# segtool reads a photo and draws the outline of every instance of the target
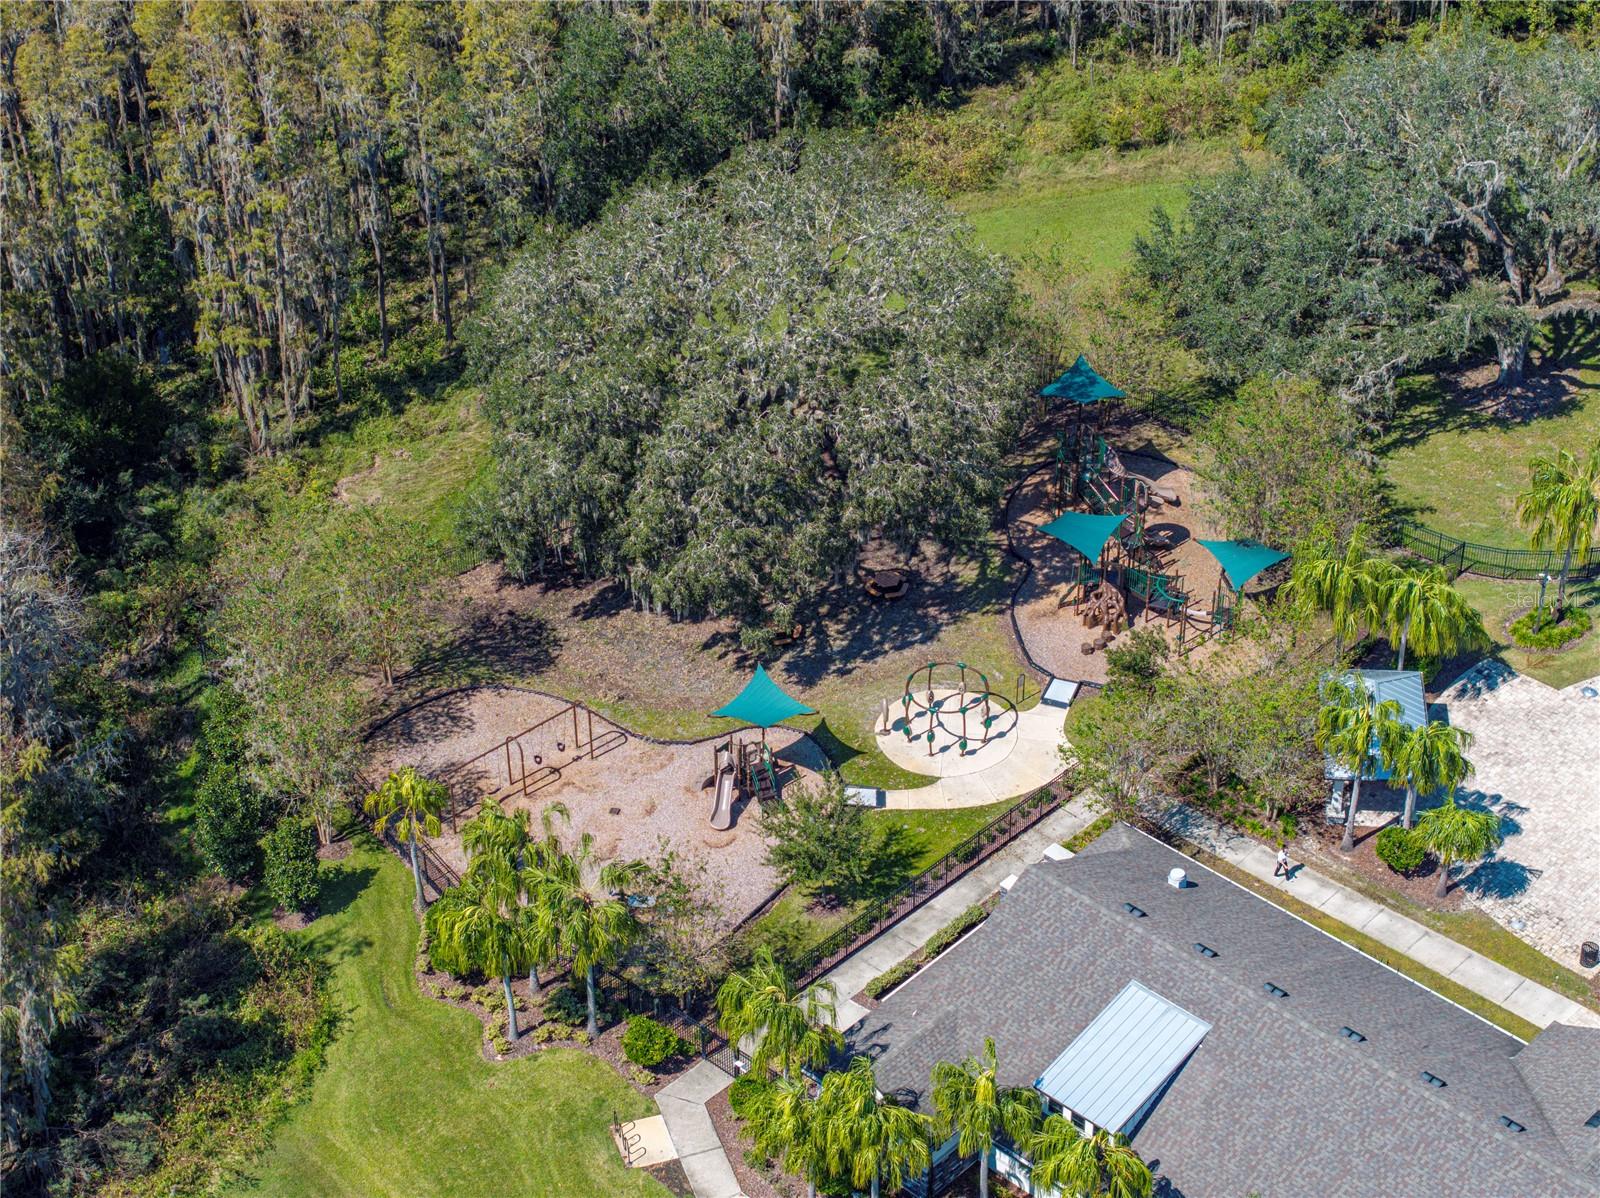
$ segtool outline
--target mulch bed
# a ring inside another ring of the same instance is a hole
[[[354,846],[352,841],[347,839],[338,839],[329,844],[319,847],[317,854],[318,859],[322,861],[336,861],[343,860],[351,855]]]
[[[745,1153],[752,1145],[741,1135],[739,1123],[731,1109],[728,1090],[724,1089],[709,1101],[706,1107],[743,1194],[750,1198],[797,1198],[807,1192],[803,1182],[784,1173],[774,1165],[771,1170],[757,1169],[746,1160]]]
[[[1461,910],[1465,902],[1454,880],[1449,895],[1440,900],[1436,895],[1438,863],[1431,856],[1411,875],[1398,874],[1376,856],[1375,847],[1379,827],[1357,827],[1354,851],[1349,854],[1339,851],[1343,828],[1339,825],[1326,825],[1301,836],[1291,848],[1291,856],[1298,852],[1313,868],[1328,867],[1337,881],[1338,873],[1353,874],[1374,885],[1398,894],[1420,906],[1441,911]]]
[[[675,1159],[646,1167],[645,1170],[677,1198],[693,1198],[693,1188],[679,1160]]]

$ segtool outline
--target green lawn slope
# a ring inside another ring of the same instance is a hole
[[[665,1190],[646,1173],[625,1169],[607,1131],[614,1113],[625,1119],[654,1112],[653,1104],[622,1081],[607,1064],[576,1050],[551,1050],[518,1061],[494,1064],[481,1057],[479,1024],[472,1016],[422,996],[412,971],[419,930],[410,910],[411,880],[397,858],[369,845],[324,872],[323,915],[304,934],[318,941],[335,967],[334,988],[345,1017],[308,1101],[295,1109],[276,1135],[274,1146],[254,1167],[252,1180],[230,1192],[289,1198],[472,1198],[492,1194],[562,1198],[663,1195]]]

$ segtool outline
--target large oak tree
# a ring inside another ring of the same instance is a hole
[[[826,138],[752,146],[694,187],[647,187],[563,243],[535,248],[509,265],[478,329],[476,343],[495,440],[496,478],[485,525],[512,569],[529,575],[570,561],[586,574],[624,579],[639,604],[676,613],[733,613],[749,617],[815,592],[874,533],[910,547],[926,537],[957,546],[985,533],[1001,486],[1001,460],[1016,431],[1026,387],[1026,366],[1012,334],[1013,286],[1000,262],[971,249],[962,230],[934,203],[895,184],[874,152],[856,141]]]

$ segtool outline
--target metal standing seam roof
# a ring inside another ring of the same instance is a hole
[[[1408,728],[1419,728],[1428,722],[1428,710],[1421,672],[1406,670],[1361,670],[1353,671],[1345,677],[1360,682],[1377,704],[1393,700],[1400,708],[1400,722]],[[1325,763],[1325,776],[1346,781],[1353,776],[1351,769],[1328,757]],[[1384,781],[1391,776],[1378,754],[1375,740],[1370,772],[1362,776]]]
[[[1161,1089],[1212,1029],[1210,1025],[1136,981],[1130,981],[1041,1075],[1036,1088],[1066,1108],[1101,1127],[1122,1132]]]

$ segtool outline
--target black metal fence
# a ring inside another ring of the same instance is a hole
[[[1510,549],[1465,541],[1419,524],[1406,524],[1401,528],[1401,540],[1406,549],[1445,568],[1452,576],[1467,573],[1502,579],[1537,580],[1542,573],[1556,578],[1562,568],[1564,553],[1559,551]],[[1574,556],[1569,573],[1571,579],[1581,579],[1600,575],[1600,549],[1593,549],[1582,557]]]
[[[1062,805],[1066,797],[1050,786],[1027,796],[941,857],[888,897],[869,906],[803,955],[797,966],[803,985],[815,980],[864,944],[977,866]]]

